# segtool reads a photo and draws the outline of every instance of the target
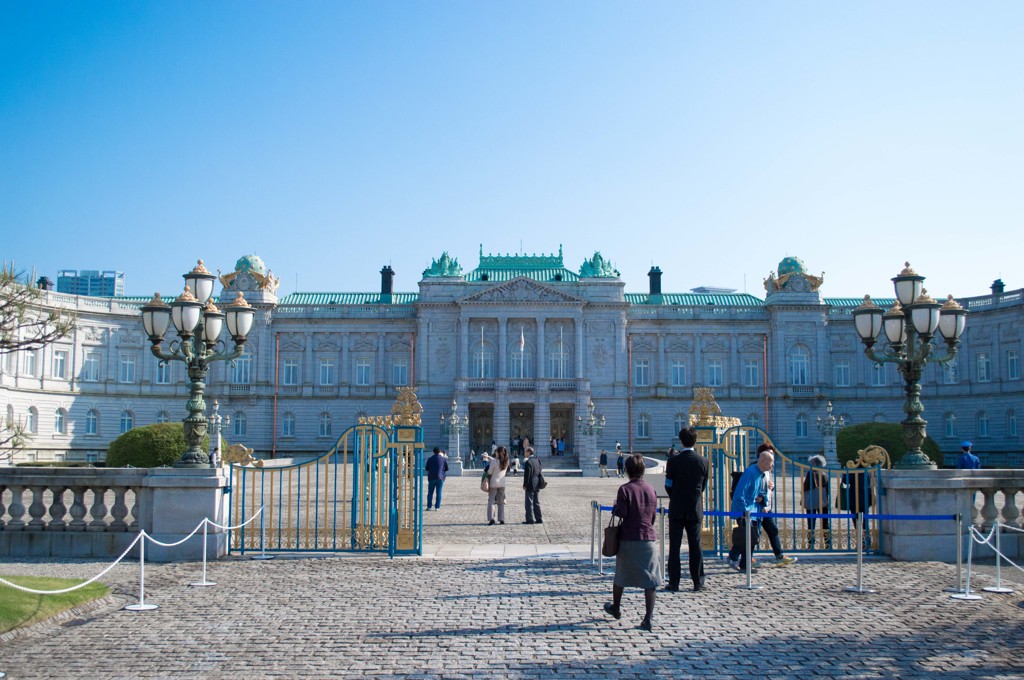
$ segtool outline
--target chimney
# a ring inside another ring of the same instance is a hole
[[[37,280],[36,284],[38,289],[48,291],[52,291],[54,287],[54,283],[47,276],[42,276]]]
[[[662,272],[659,267],[653,265],[648,273],[649,280],[649,302],[653,304],[661,304],[662,300],[661,281]]]
[[[381,290],[380,303],[385,304],[391,304],[393,299],[393,280],[395,272],[390,265],[385,265],[381,271]]]
[[[1004,282],[1000,279],[996,279],[991,286],[991,290],[993,295],[999,295],[1003,294],[1005,290],[1005,286]]]

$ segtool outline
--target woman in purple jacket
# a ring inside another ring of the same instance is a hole
[[[619,535],[619,548],[616,558],[616,568],[613,589],[613,602],[604,604],[604,611],[616,619],[621,618],[621,599],[625,587],[639,587],[644,589],[646,614],[640,625],[643,630],[651,630],[656,596],[656,589],[662,581],[661,564],[656,552],[656,535],[654,527],[657,504],[656,491],[642,479],[645,469],[643,457],[637,453],[626,457],[624,468],[630,481],[619,487],[617,498],[612,513],[622,519]]]

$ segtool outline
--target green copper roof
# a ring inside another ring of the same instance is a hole
[[[518,277],[525,277],[535,281],[548,283],[565,282],[575,282],[579,280],[578,275],[564,268],[542,268],[538,269],[528,268],[519,269],[509,268],[490,269],[481,267],[474,270],[465,276],[464,280],[470,282],[482,281],[497,282],[506,282]]]
[[[747,307],[752,306],[763,306],[765,302],[749,294],[662,294],[662,303],[651,303],[649,293],[625,293],[625,299],[628,304],[639,305],[657,304],[683,306]]]
[[[535,281],[548,283],[559,282],[577,282],[580,276],[564,267],[561,245],[557,255],[528,255],[522,254],[484,255],[481,245],[480,254],[480,266],[463,277],[468,282],[482,281],[501,282],[508,281],[518,277],[525,277]]]
[[[380,293],[342,293],[320,292],[297,292],[288,295],[279,302],[280,305],[363,305],[380,303]],[[418,298],[418,293],[392,293],[392,304],[413,304]]]
[[[832,307],[847,308],[855,308],[861,305],[864,301],[863,297],[855,298],[823,298],[824,304]],[[883,309],[888,309],[896,302],[896,298],[872,298],[874,304]]]

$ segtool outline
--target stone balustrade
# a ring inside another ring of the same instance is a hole
[[[108,557],[120,555],[141,529],[163,542],[172,542],[185,536],[206,517],[220,524],[226,524],[226,503],[223,496],[230,490],[226,472],[211,469],[137,468],[8,468],[0,468],[0,556],[71,557]],[[201,556],[201,533],[196,539],[173,552],[156,547],[147,550],[147,559],[195,559]],[[226,540],[214,537],[208,557],[226,554]],[[221,534],[211,527],[210,534]]]
[[[883,514],[902,515],[960,515],[963,520],[963,549],[966,555],[968,535],[965,528],[972,525],[981,531],[988,531],[997,523],[1012,528],[1001,531],[1001,546],[1004,554],[1014,560],[1024,557],[1024,537],[1016,529],[1024,528],[1021,515],[1024,504],[1024,470],[1006,469],[1002,470],[940,470],[936,471],[888,470],[882,472],[882,484],[884,491]],[[897,520],[882,522],[882,537],[886,552],[897,560],[933,560],[954,561],[956,557],[956,522]],[[986,546],[975,545],[974,554],[981,558],[992,556],[992,550]]]

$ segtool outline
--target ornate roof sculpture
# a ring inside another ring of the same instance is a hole
[[[595,251],[593,258],[584,261],[580,267],[579,274],[581,278],[616,278],[620,276],[620,272],[607,260],[601,255],[599,251]]]
[[[225,289],[236,289],[245,288],[268,292],[276,295],[280,281],[280,277],[274,277],[273,272],[268,269],[258,255],[252,254],[241,257],[237,262],[233,272],[219,276],[219,280]],[[246,286],[240,285],[239,276],[244,274],[251,278],[252,285]]]
[[[447,251],[443,251],[439,259],[433,259],[430,267],[423,271],[423,278],[434,277],[457,277],[462,275],[462,268],[457,259],[450,257]]]
[[[489,281],[493,282],[510,281],[519,277],[526,277],[534,281],[547,282],[574,282],[580,280],[577,274],[565,268],[561,244],[557,255],[528,255],[524,254],[484,255],[481,244],[480,251],[480,265],[466,276],[465,280],[469,282],[480,281]]]
[[[799,257],[785,257],[778,265],[779,276],[775,277],[775,272],[771,272],[768,278],[764,280],[764,287],[768,294],[782,291],[789,292],[817,292],[824,281],[824,271],[820,277],[808,274],[804,263]]]

